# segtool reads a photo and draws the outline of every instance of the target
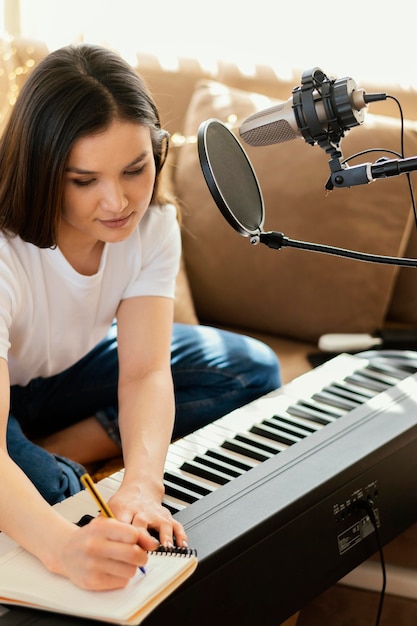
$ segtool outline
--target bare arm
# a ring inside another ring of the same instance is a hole
[[[170,360],[173,311],[172,299],[161,297],[138,297],[127,299],[121,303],[118,314],[119,384],[119,420],[125,468],[125,476],[120,490],[111,502],[117,517],[140,527],[158,529],[161,543],[172,544],[174,537],[181,546],[187,540],[184,530],[161,505],[163,493],[163,472],[166,455],[172,434],[175,406]]]
[[[82,529],[67,521],[56,512],[41,496],[26,476],[8,455],[6,443],[6,429],[9,411],[9,401],[10,389],[7,362],[0,357],[0,477],[0,529],[36,556],[51,570],[66,576],[79,586],[94,589],[109,589],[125,586],[130,578],[137,571],[137,567],[144,564],[147,558],[145,550],[155,547],[145,532],[116,520],[98,519]]]

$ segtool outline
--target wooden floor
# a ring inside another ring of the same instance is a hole
[[[296,626],[375,626],[379,602],[379,594],[352,588],[341,585],[335,585],[322,594],[301,611],[296,622]],[[417,622],[417,602],[395,596],[386,595],[384,601],[379,626],[415,626]]]

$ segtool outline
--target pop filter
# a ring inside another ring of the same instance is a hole
[[[403,267],[417,267],[417,259],[402,258],[370,254],[324,245],[289,239],[282,233],[274,231],[263,232],[264,214],[264,204],[258,181],[249,158],[236,137],[223,123],[216,119],[210,119],[201,123],[198,132],[198,150],[201,168],[207,185],[215,203],[228,223],[241,235],[250,237],[250,244],[262,243],[273,249],[280,249],[285,246],[343,257],[373,263],[395,265]]]
[[[222,123],[215,119],[209,119],[201,124],[198,131],[198,148],[200,163],[206,183],[216,204],[229,224],[243,236],[250,236],[259,235],[263,226],[264,218],[264,206],[261,191],[255,174],[251,164],[242,146],[230,130]]]

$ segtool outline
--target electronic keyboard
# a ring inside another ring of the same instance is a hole
[[[373,554],[377,548],[377,537],[384,545],[417,520],[417,353],[409,351],[380,351],[357,356],[340,355],[279,389],[239,409],[170,445],[165,466],[165,504],[186,529],[190,545],[198,550],[199,564],[194,575],[143,622],[144,626],[157,626],[170,620],[182,625],[251,626],[255,623],[277,626]],[[55,506],[76,523],[85,514],[96,515],[97,511],[88,494],[82,492]],[[106,500],[117,489],[123,477],[122,470],[100,481],[99,487]],[[15,621],[6,624],[49,624],[49,616],[41,614],[33,622]],[[59,624],[84,624],[85,620],[71,620]]]

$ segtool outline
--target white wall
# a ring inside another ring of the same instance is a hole
[[[194,55],[198,52],[208,63],[213,59],[226,56],[235,59],[250,68],[252,64],[265,62],[274,65],[282,75],[294,68],[302,72],[318,65],[331,76],[350,76],[358,82],[364,79],[368,82],[417,86],[416,52],[417,4],[409,0],[399,0],[389,3],[378,0],[357,0],[353,2],[330,0],[299,0],[285,3],[279,0],[214,0],[202,2],[194,0],[73,0],[4,0],[8,4],[21,9],[21,29],[23,34],[46,40],[51,49],[79,40],[112,45],[128,57],[137,50],[154,51],[164,55],[168,60],[178,55]]]

